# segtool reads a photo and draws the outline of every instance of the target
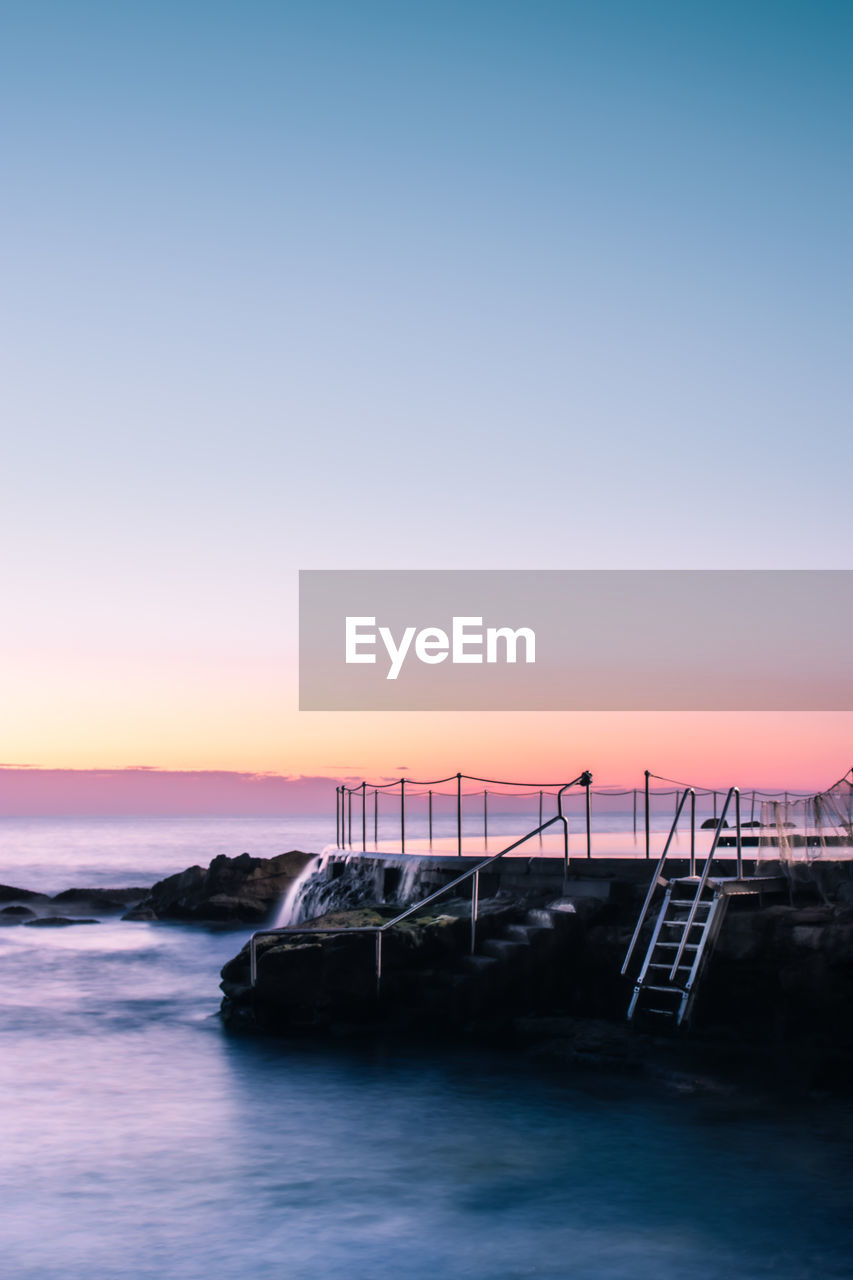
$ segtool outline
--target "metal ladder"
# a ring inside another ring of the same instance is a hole
[[[744,890],[739,789],[731,787],[719,816],[701,875],[696,875],[695,826],[695,790],[689,787],[680,798],[667,840],[653,876],[622,967],[622,976],[626,974],[658,888],[664,888],[664,895],[642,966],[636,979],[627,1015],[629,1022],[639,1011],[663,1018],[679,1027],[689,1018],[701,972],[722,924],[730,893]],[[688,797],[690,802],[690,875],[667,880],[662,874]],[[729,807],[734,799],[737,849],[735,878],[712,878],[710,874]]]
[[[688,1021],[703,965],[718,935],[729,901],[724,885],[693,876],[674,879],[668,882],[645,958],[636,980],[627,1016],[630,1022],[638,1012],[665,1018],[679,1026]]]

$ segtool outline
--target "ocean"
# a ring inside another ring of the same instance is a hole
[[[232,1280],[383,1280],[387,1277],[506,1280],[517,1277],[696,1280],[720,1277],[826,1280],[853,1275],[853,1200],[849,1182],[853,1121],[848,1105],[829,1098],[785,1099],[771,1088],[761,1097],[598,1071],[556,1070],[508,1054],[381,1045],[294,1043],[226,1034],[217,1017],[219,968],[248,938],[248,930],[112,920],[62,929],[0,929],[0,1116],[0,1268],[12,1280]],[[220,853],[270,854],[292,848],[321,849],[334,834],[327,819],[9,819],[0,821],[0,881],[49,893],[73,886],[144,884]]]

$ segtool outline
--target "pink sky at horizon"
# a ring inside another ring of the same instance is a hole
[[[598,785],[641,786],[644,769],[702,786],[821,790],[843,775],[853,761],[853,712],[487,712],[299,712],[296,707],[295,663],[249,655],[242,661],[213,654],[201,660],[157,662],[116,648],[111,661],[97,653],[71,659],[19,653],[5,692],[3,758],[11,766],[28,766],[21,775],[0,767],[3,790],[0,813],[127,812],[213,812],[271,812],[259,800],[263,787],[223,796],[217,776],[265,775],[324,779],[323,787],[300,801],[303,810],[326,811],[338,778],[435,777],[461,772],[486,777],[536,781],[569,778],[590,768]],[[144,776],[144,789],[124,795],[120,783]],[[278,797],[275,812],[289,812],[291,800]]]
[[[134,764],[115,757],[122,748],[79,743],[71,759],[39,758],[34,752],[0,765],[0,815],[251,813],[326,812],[340,780],[446,777],[459,770],[478,776],[531,782],[567,780],[589,767],[598,786],[643,787],[643,769],[698,786],[820,790],[842,776],[850,766],[853,713],[691,713],[676,713],[350,714],[334,715],[303,713],[289,745],[255,744],[255,750],[226,752],[212,739],[194,761],[190,744],[171,738],[169,752],[162,751],[163,742],[138,742]]]

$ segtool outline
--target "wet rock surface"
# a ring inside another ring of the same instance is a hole
[[[271,858],[257,858],[245,853],[232,858],[222,855],[215,857],[207,867],[194,866],[149,886],[113,887],[73,887],[51,896],[15,886],[0,885],[0,924],[24,923],[34,916],[43,921],[91,919],[119,915],[125,920],[142,921],[168,920],[204,923],[263,925],[275,914],[285,896],[317,855],[300,851],[291,851]]]
[[[48,895],[31,891],[25,889],[7,885],[0,885],[0,903],[32,903],[41,902],[45,903],[51,900]]]
[[[233,858],[221,855],[213,859],[208,867],[195,866],[156,883],[138,904],[131,908],[123,917],[128,920],[178,920],[203,922],[264,924],[268,922],[287,892],[316,855],[299,851],[290,851],[272,858],[257,858],[245,853]]]
[[[77,917],[73,918],[61,916],[45,916],[23,922],[28,927],[63,927],[86,924],[96,924],[100,922],[95,918]]]
[[[128,906],[145,898],[150,891],[147,886],[108,888],[93,887],[71,888],[52,896],[18,887],[5,885],[0,887],[0,901],[6,904],[0,908],[0,927],[21,924],[44,925],[98,922],[96,918],[119,915],[127,910]]]

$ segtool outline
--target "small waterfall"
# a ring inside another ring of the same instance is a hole
[[[273,928],[283,928],[300,923],[302,916],[302,911],[305,889],[308,882],[314,875],[324,869],[327,859],[325,855],[317,855],[307,863],[288,889],[282,901]]]
[[[403,868],[400,882],[394,896],[396,901],[402,906],[407,905],[415,899],[417,883],[420,876],[421,869],[420,860],[413,857]]]
[[[424,860],[415,856],[393,863],[358,854],[341,855],[339,850],[331,850],[311,859],[291,885],[282,901],[273,928],[293,927],[332,911],[351,910],[381,902],[405,907],[438,886],[432,876],[434,865],[432,858]]]

